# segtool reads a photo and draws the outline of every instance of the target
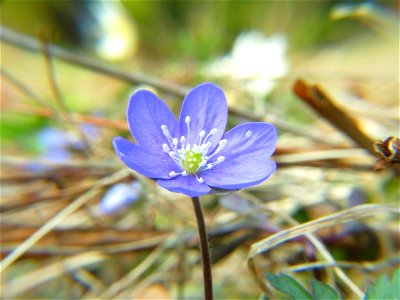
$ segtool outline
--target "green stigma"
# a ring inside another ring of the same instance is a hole
[[[185,169],[187,173],[194,174],[198,170],[199,166],[203,159],[203,156],[201,152],[199,153],[195,152],[191,150],[187,150],[189,151],[186,151],[186,155],[185,159],[182,159],[182,165],[184,169]]]

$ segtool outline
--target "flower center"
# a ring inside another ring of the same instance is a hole
[[[196,172],[198,169],[201,162],[202,160],[203,162],[203,155],[201,152],[199,153],[190,150],[185,153],[186,158],[185,160],[181,158],[181,164],[188,173],[196,173]]]
[[[189,144],[190,125],[191,119],[188,115],[185,120],[187,127],[187,136],[181,136],[180,139],[171,136],[166,124],[161,126],[162,131],[167,140],[162,146],[163,151],[169,155],[181,169],[183,171],[179,173],[172,171],[168,174],[173,177],[179,175],[186,176],[189,174],[195,175],[198,181],[202,184],[203,180],[198,174],[199,172],[210,169],[216,165],[221,163],[225,160],[225,156],[220,156],[212,162],[208,162],[219,152],[220,152],[227,142],[226,138],[220,141],[217,148],[212,153],[208,153],[211,143],[208,141],[209,137],[217,132],[217,128],[212,129],[206,136],[206,131],[201,130],[198,135],[198,142],[195,144]]]

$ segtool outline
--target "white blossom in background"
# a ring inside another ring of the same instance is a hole
[[[141,183],[138,181],[134,181],[130,183],[119,183],[110,187],[104,195],[100,202],[98,209],[101,214],[110,214],[115,213],[124,208],[135,203],[139,198],[142,191]]]
[[[114,61],[126,60],[131,58],[138,50],[138,36],[136,24],[121,2],[117,0],[112,1],[106,0],[97,0],[95,1],[84,1],[80,2],[80,12],[78,12],[80,29],[81,34],[85,37],[86,41],[97,53],[103,59]]]
[[[220,58],[207,67],[205,71],[208,76],[222,77],[240,81],[244,88],[258,98],[263,98],[270,93],[274,86],[276,80],[286,75],[288,71],[288,61],[286,55],[288,44],[287,37],[283,34],[278,33],[268,37],[258,31],[242,32],[236,39],[233,45],[231,52]]]

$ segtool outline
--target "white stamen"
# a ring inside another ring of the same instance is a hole
[[[167,136],[169,133],[168,129],[166,125],[161,125],[161,129],[162,129],[164,135]]]
[[[203,152],[201,147],[197,145],[193,145],[192,150],[193,152],[198,153],[203,153],[201,154],[205,153]]]
[[[207,139],[212,135],[216,133],[218,130],[217,128],[213,128],[205,138],[203,142],[204,143],[206,143]]]
[[[169,143],[169,146],[167,151],[167,148],[166,148],[163,143],[163,149],[165,152],[169,151],[169,149],[173,149],[173,151],[177,151],[177,147],[178,141],[177,139],[172,137],[170,134],[168,129],[166,125],[161,125],[161,128],[165,137],[167,138],[168,144],[165,144],[167,147]],[[179,159],[175,157],[174,160],[179,162]],[[170,155],[172,158],[171,154]]]
[[[211,143],[209,142],[206,143],[201,145],[201,148],[203,153],[207,153],[209,148],[211,145]]]
[[[188,116],[186,116],[185,121],[185,122],[187,125],[187,133],[186,138],[187,136],[187,141],[189,141],[190,128],[189,124],[191,120],[192,119]]]
[[[199,134],[200,138],[199,139],[198,145],[202,145],[202,140],[205,135],[205,131],[203,130],[201,130]]]
[[[213,163],[208,163],[206,166],[206,168],[202,167],[204,166],[204,164],[200,166],[199,167],[200,170],[209,169],[210,169],[217,165],[221,163],[225,160],[225,157],[223,156],[219,156],[216,161],[212,162]]]
[[[180,175],[185,176],[187,175],[186,171],[178,173],[174,171],[171,171],[169,174],[169,176],[174,177]]]
[[[222,139],[219,143],[220,146],[223,147],[226,145],[227,140],[226,139]]]
[[[185,122],[187,126],[187,132],[185,136],[181,136],[178,138],[171,136],[167,126],[163,124],[161,125],[161,129],[166,139],[166,143],[161,144],[163,151],[169,155],[180,168],[183,172],[179,173],[172,170],[169,174],[172,178],[179,175],[186,176],[190,174],[196,176],[198,182],[203,183],[203,179],[196,174],[201,171],[210,169],[224,161],[225,157],[220,155],[217,159],[212,162],[209,160],[223,149],[227,142],[227,140],[223,139],[219,141],[218,145],[210,155],[207,154],[212,144],[208,139],[219,131],[215,128],[211,129],[208,133],[204,130],[200,130],[198,134],[198,141],[191,141],[189,136],[190,134],[190,126],[191,118],[187,115],[185,118]],[[251,135],[251,131],[249,129],[245,134],[247,137]],[[185,170],[185,166],[191,172]],[[192,144],[189,143],[190,140]]]
[[[224,139],[220,141],[218,146],[217,149],[213,152],[214,153],[207,158],[209,159],[214,156],[218,153],[223,149],[227,142],[227,141],[228,140]]]
[[[198,174],[195,174],[196,178],[199,183],[203,183],[205,181],[200,177],[196,175]]]
[[[163,147],[163,151],[167,153],[171,152],[170,151],[170,150],[167,144],[165,143],[161,146]]]

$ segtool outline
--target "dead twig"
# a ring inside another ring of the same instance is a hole
[[[151,86],[162,92],[176,96],[182,99],[188,92],[189,88],[169,83],[135,72],[126,72],[91,58],[77,54],[53,45],[47,44],[47,50],[49,55],[62,60],[109,76],[118,79],[135,84],[142,84]],[[324,144],[333,144],[332,141],[327,140],[320,134],[310,129],[305,130],[276,117],[270,114],[263,116],[258,116],[248,112],[242,111],[230,106],[229,111],[232,115],[254,121],[273,122],[278,128],[296,135],[305,136],[316,142]],[[32,38],[15,32],[1,25],[0,29],[2,33],[0,37],[2,41],[25,50],[36,52],[41,52],[42,48],[39,42]]]
[[[268,294],[269,290],[266,284],[259,277],[254,261],[255,257],[268,251],[281,243],[300,236],[305,235],[309,238],[312,237],[311,233],[323,228],[327,228],[334,225],[345,223],[358,219],[385,213],[400,213],[400,209],[394,206],[374,204],[366,204],[347,209],[301,224],[294,226],[291,228],[281,231],[258,242],[253,244],[250,249],[248,257],[248,267],[250,272],[261,289]],[[358,287],[348,280],[347,282],[355,294],[360,294]],[[346,277],[341,269],[337,269],[342,280]],[[334,263],[334,260],[330,257],[325,257],[328,263]],[[329,252],[324,253],[330,256]]]
[[[70,215],[82,206],[93,197],[100,193],[102,187],[118,181],[125,177],[129,175],[128,171],[124,169],[101,179],[89,191],[83,194],[70,204],[63,209],[58,213],[50,220],[46,223],[27,239],[18,246],[17,248],[1,261],[0,268],[0,273],[4,271],[8,267],[16,260],[22,255],[33,245]]]
[[[350,116],[338,106],[336,105],[334,100],[323,88],[318,85],[310,84],[301,79],[296,81],[293,87],[293,90],[296,95],[339,130],[348,136],[357,144],[368,151],[371,155],[375,156],[374,143],[375,142],[369,135],[362,131],[356,120]]]
[[[122,130],[128,130],[128,126],[126,120],[113,119],[109,119],[102,117],[95,116],[82,114],[71,112],[71,121],[79,124],[84,123],[102,127],[115,129]],[[36,115],[51,118],[56,119],[57,113],[52,109],[47,108],[43,107],[39,107],[22,103],[7,103],[6,107],[17,111],[20,113]]]
[[[172,92],[176,95],[183,96],[187,93],[187,89],[163,81],[148,77],[138,73],[129,72],[125,72],[90,58],[80,55],[74,53],[49,44],[48,47],[48,53],[55,57],[64,61],[82,66],[91,70],[95,71],[135,84],[144,84],[152,86],[158,89],[158,90],[170,93]],[[23,49],[35,52],[42,52],[43,50],[39,42],[36,40],[27,36],[17,33],[3,26],[0,27],[1,33],[0,39],[5,42]]]

